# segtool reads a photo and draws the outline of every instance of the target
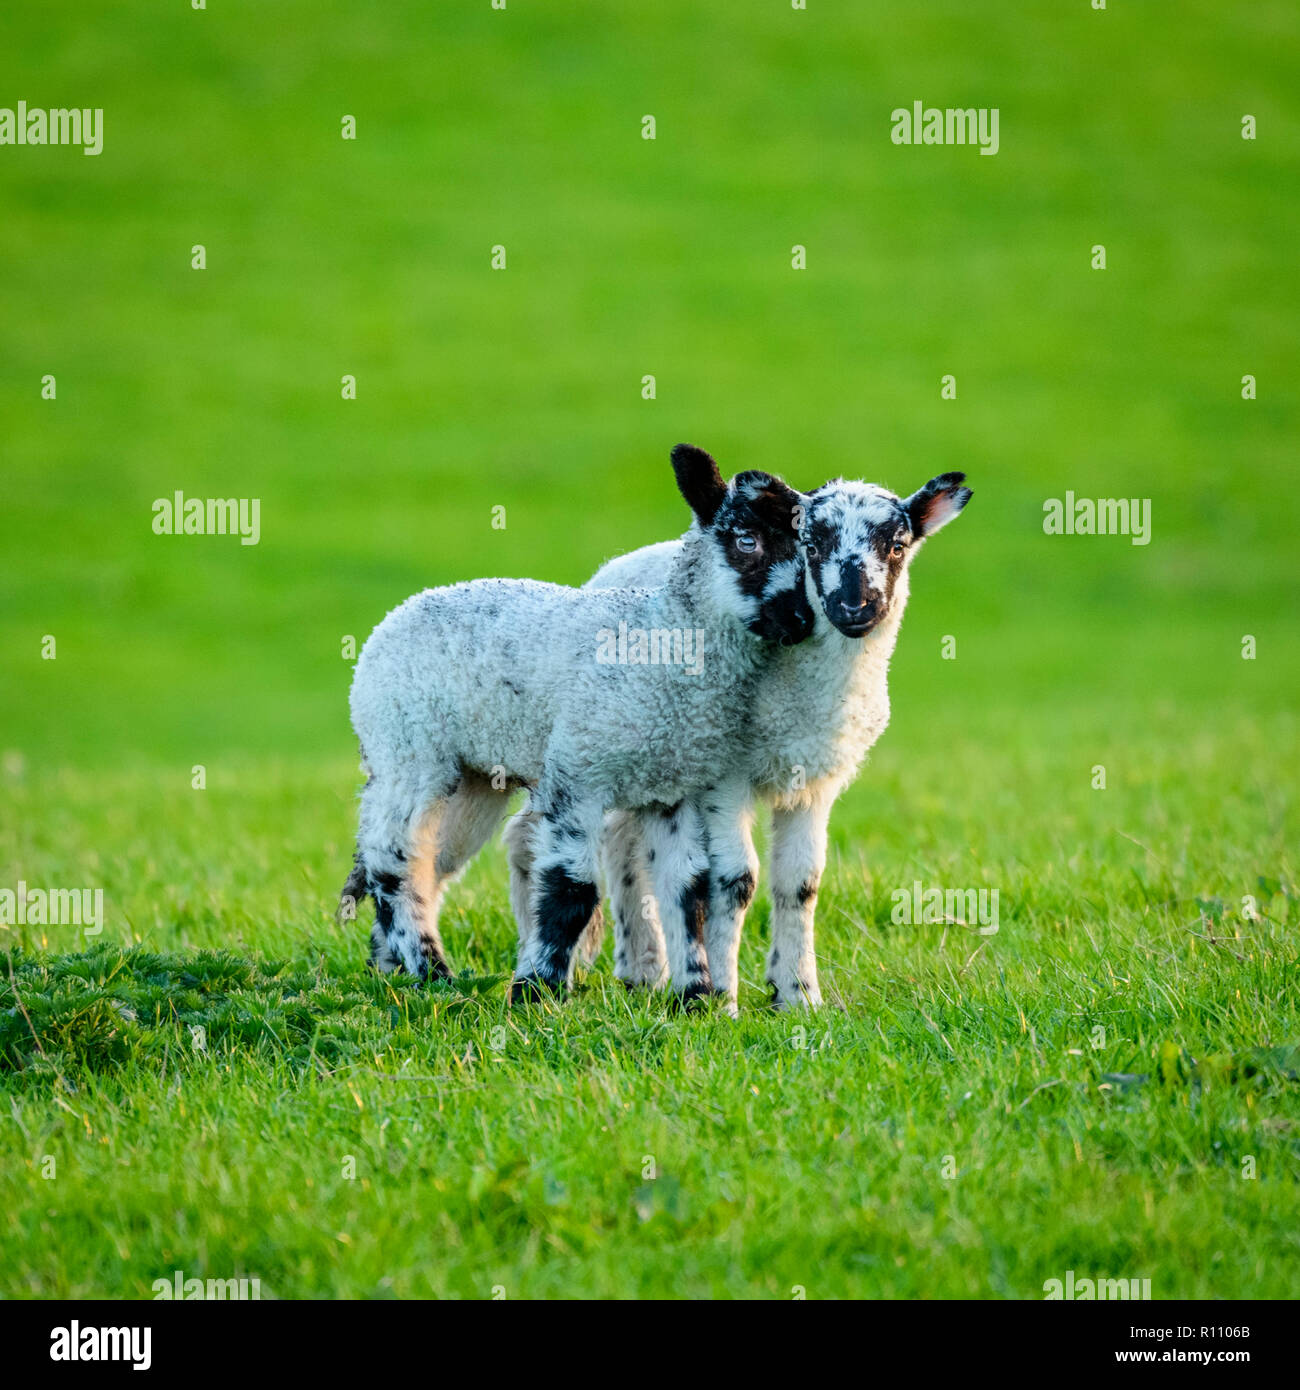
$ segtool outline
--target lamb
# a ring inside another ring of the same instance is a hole
[[[905,500],[876,485],[835,479],[811,493],[802,520],[801,541],[818,610],[813,636],[801,645],[776,653],[755,686],[753,713],[733,757],[746,771],[744,794],[727,803],[716,793],[699,809],[709,832],[711,898],[706,943],[713,988],[726,997],[728,1013],[736,1013],[740,932],[759,869],[751,840],[753,797],[772,806],[772,932],[766,975],[776,1007],[821,1004],[813,932],[816,899],[825,862],[829,811],[889,722],[888,669],[908,595],[908,570],[920,543],[958,515],[972,495],[961,472],[938,475]],[[615,975],[630,985],[661,985],[673,927],[660,922],[645,880],[646,853],[639,816],[623,811],[608,816],[603,853],[616,924]],[[675,561],[678,541],[655,544],[611,561],[588,582],[591,587],[656,581]],[[514,817],[505,830],[516,910],[532,864],[534,828],[530,810]]]
[[[607,809],[636,809],[665,927],[672,981],[687,1000],[711,989],[703,934],[708,907],[707,854],[695,797],[735,776],[724,755],[737,741],[759,674],[779,643],[803,640],[814,624],[796,526],[805,499],[773,475],[750,470],[725,483],[714,460],[701,449],[681,444],[672,453],[673,472],[695,519],[653,587],[578,590],[526,580],[479,580],[418,593],[394,610],[375,629],[359,656],[351,692],[351,713],[368,779],[362,793],[356,863],[343,893],[375,900],[370,962],[383,972],[404,970],[422,980],[450,975],[436,921],[447,883],[488,839],[517,786],[532,787],[534,869],[512,1000],[567,987],[575,944],[597,905],[596,848]]]

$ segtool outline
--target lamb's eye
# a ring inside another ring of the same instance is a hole
[[[807,556],[811,559],[817,559],[820,553],[818,547],[812,543],[806,546]]]
[[[891,554],[895,557],[899,557],[903,555],[905,547],[902,541],[895,541],[891,548]]]
[[[759,547],[758,539],[750,533],[738,533],[735,538],[735,542],[737,549],[744,553],[755,553]]]

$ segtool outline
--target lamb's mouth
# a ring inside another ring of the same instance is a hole
[[[845,620],[837,621],[832,619],[832,625],[841,633],[847,637],[854,639],[860,639],[869,633],[878,626],[881,619],[880,615],[876,615],[856,622]]]

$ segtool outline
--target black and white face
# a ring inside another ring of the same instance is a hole
[[[830,481],[809,495],[801,535],[811,581],[829,621],[843,634],[854,639],[866,636],[888,616],[894,602],[897,586],[920,542],[958,515],[972,495],[961,472],[937,476],[908,498],[901,498],[878,485],[842,480]]]
[[[709,543],[710,577],[715,605],[742,621],[754,635],[788,646],[802,641],[812,633],[815,617],[807,592],[805,562],[798,529],[809,500],[773,475],[755,470],[741,472],[728,484],[722,478],[716,462],[700,448],[682,444],[673,449],[672,460],[680,489]]]

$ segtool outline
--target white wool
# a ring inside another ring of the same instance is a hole
[[[715,778],[721,753],[732,745],[750,700],[755,675],[769,648],[742,626],[752,603],[734,590],[698,529],[675,542],[675,564],[656,588],[579,590],[528,580],[480,579],[415,595],[388,614],[363,646],[350,695],[353,722],[372,775],[394,774],[437,790],[467,767],[488,776],[497,768],[513,781],[536,784],[549,760],[615,808],[675,802]],[[630,629],[703,631],[704,649],[699,675],[680,664],[600,664],[601,633],[616,632],[623,621]]]

